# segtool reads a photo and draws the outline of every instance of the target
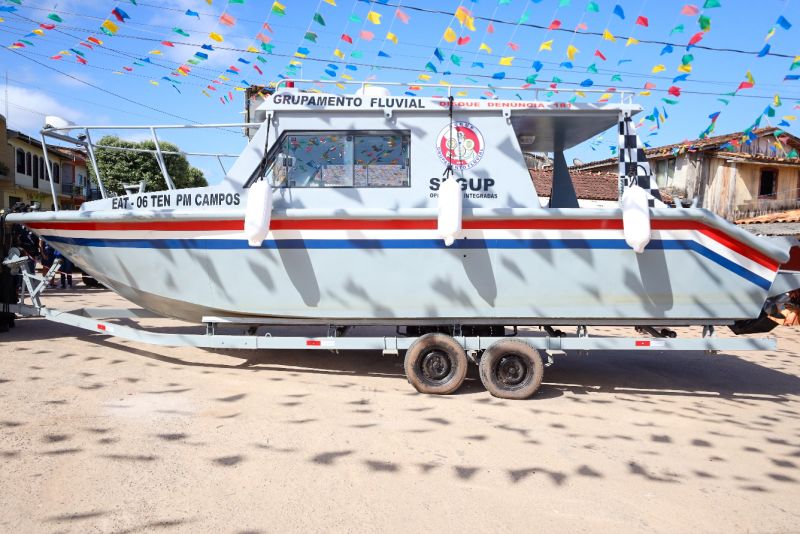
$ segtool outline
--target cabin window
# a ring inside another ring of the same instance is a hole
[[[16,172],[21,174],[25,174],[26,167],[25,166],[25,151],[17,147],[16,152]]]
[[[378,187],[403,187],[409,185],[409,169],[408,160],[410,137],[406,132],[285,132],[277,144],[277,152],[273,157],[273,178],[276,185],[298,188],[341,187],[373,188]]]
[[[763,169],[761,172],[759,184],[759,198],[775,198],[777,195],[777,171],[773,169]]]

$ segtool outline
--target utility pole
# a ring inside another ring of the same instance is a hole
[[[10,123],[9,122],[9,111],[8,88],[8,71],[6,68],[5,75],[5,91],[4,95],[5,107],[5,114],[6,124]]]

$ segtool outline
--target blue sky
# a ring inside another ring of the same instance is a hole
[[[0,0],[0,42],[4,47],[25,41],[23,48],[0,50],[0,75],[8,74],[8,106],[10,126],[34,134],[46,114],[57,114],[83,124],[132,124],[242,121],[243,93],[234,90],[244,82],[264,84],[286,74],[290,60],[301,62],[294,74],[314,79],[345,73],[357,80],[371,79],[415,83],[420,74],[430,75],[430,82],[468,83],[519,86],[541,66],[535,87],[547,88],[555,76],[564,90],[591,79],[592,89],[636,90],[636,100],[650,113],[655,106],[669,117],[656,131],[648,120],[639,133],[652,146],[696,138],[710,123],[709,114],[720,111],[715,134],[748,128],[778,94],[782,103],[774,117],[762,119],[762,125],[779,123],[784,116],[800,116],[800,80],[784,81],[795,56],[800,55],[800,3],[796,0],[760,0],[719,0],[720,7],[702,8],[708,0],[462,0],[282,0],[286,15],[273,13],[274,0],[166,0],[108,1],[86,0]],[[162,133],[188,150],[238,152],[245,140],[235,132]],[[612,156],[609,145],[617,140],[609,133],[570,151],[568,155],[587,161]],[[197,52],[208,54],[186,77],[170,75]],[[213,183],[222,174],[215,160],[193,159]],[[696,47],[686,50],[689,39],[700,31],[699,16],[709,17],[710,27]],[[474,31],[453,16],[461,5],[474,17]],[[736,97],[723,96],[739,87],[749,70],[756,86],[740,91]],[[533,98],[530,91],[497,91],[501,98]],[[118,26],[113,36],[104,35],[99,29],[106,17]],[[677,70],[686,54],[690,54],[691,73]],[[569,68],[565,64],[570,44],[578,49]],[[700,14],[680,14],[686,4],[697,6]],[[561,92],[548,98],[568,101],[575,93]],[[590,33],[606,30],[616,37],[615,42]],[[648,81],[656,86],[649,96],[639,95]],[[415,91],[419,95],[443,94],[441,88]],[[788,30],[775,23],[780,15],[793,25]],[[681,89],[679,98],[664,93],[671,85]],[[123,11],[124,24],[110,14],[115,7]],[[788,118],[788,131],[798,134],[797,122]],[[86,65],[77,62],[75,53],[71,49],[83,51]],[[380,14],[380,25],[369,21],[369,11]],[[230,92],[234,100],[223,105],[218,98]],[[457,38],[453,43],[444,38],[448,26]],[[765,44],[770,44],[770,55],[756,57]],[[598,94],[588,93],[580,101],[597,101]],[[219,21],[222,14],[232,17],[233,26]],[[0,112],[5,113],[5,92],[0,93]],[[673,52],[664,54],[665,42],[674,43]],[[546,29],[557,20],[564,31]],[[552,40],[551,50],[540,50],[542,43]],[[483,91],[468,91],[468,97],[479,98]],[[642,41],[626,47],[627,36]],[[638,16],[647,18],[647,27],[636,23]],[[291,57],[302,47],[305,59]],[[688,79],[672,82],[680,74],[689,74]],[[657,64],[665,66],[663,72],[652,73]],[[101,46],[86,39],[91,36],[103,42]],[[385,37],[391,31],[398,43]],[[234,65],[240,73],[225,72]],[[313,18],[318,12],[325,26]],[[775,35],[764,41],[773,26]],[[268,52],[260,46],[269,39]],[[404,17],[395,16],[398,5]]]

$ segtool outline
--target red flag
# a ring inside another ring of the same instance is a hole
[[[409,18],[409,16],[398,8],[395,13],[397,18],[404,24],[408,24]]]
[[[253,65],[254,69],[261,75],[263,75],[263,73],[261,69],[256,65]]]
[[[682,15],[693,16],[699,14],[699,9],[698,7],[693,5],[688,4],[682,7],[680,14],[681,13]]]
[[[457,44],[460,46],[462,46],[470,42],[470,37],[468,36],[458,37]]]
[[[551,30],[555,30],[560,28],[561,26],[561,22],[558,20],[553,20],[549,26],[548,29]]]
[[[208,85],[207,84],[207,88],[211,90],[216,91],[216,88],[212,87],[214,86]]]
[[[742,81],[737,89],[737,91],[744,89],[748,89],[754,87],[754,84],[751,83],[746,81]]]
[[[510,49],[514,51],[518,51],[520,47],[516,43],[510,42],[507,45]]]
[[[98,39],[92,36],[91,36],[87,38],[87,41],[89,41],[98,45],[102,45],[102,42]]]
[[[703,32],[699,32],[692,36],[692,37],[689,42],[689,46],[695,45],[696,44],[702,40],[703,36]]]
[[[40,27],[47,30],[52,30],[56,27],[55,26],[54,24],[48,24],[40,23]]]
[[[600,50],[596,50],[594,54],[594,56],[601,58],[604,61],[606,61],[606,57],[604,56]]]
[[[162,41],[161,44],[165,46],[172,47],[174,47],[174,44],[172,42],[166,41]]]
[[[342,34],[341,36],[341,40],[346,42],[350,44],[353,44],[353,40],[352,39],[349,35],[345,34]]]
[[[668,94],[678,97],[682,96],[681,95],[681,89],[675,86],[671,86],[668,90]]]
[[[656,84],[650,82],[646,82],[644,86],[644,89],[647,90],[653,89],[657,87]]]
[[[274,33],[271,27],[268,23],[265,22],[262,27],[265,29],[267,29],[270,33]]]
[[[491,23],[490,22],[487,28],[487,32],[491,34],[492,32],[493,34],[495,30],[493,24]]]
[[[124,65],[123,69],[129,72],[132,72],[133,70],[133,68],[125,66]]]
[[[643,16],[639,16],[636,21],[635,24],[640,25],[645,27],[649,27],[649,22],[647,18]]]
[[[77,61],[82,64],[85,65],[88,63],[87,60],[86,60],[80,56],[76,56]]]
[[[265,44],[270,42],[271,40],[272,39],[268,36],[260,32],[254,37],[258,40]]]
[[[63,57],[60,55],[54,55],[56,56],[52,56],[49,58],[55,60],[59,60]]]
[[[89,49],[93,49],[93,47],[87,43],[81,42],[80,41],[79,45],[83,46]]]

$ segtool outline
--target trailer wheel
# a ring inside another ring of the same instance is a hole
[[[452,393],[461,386],[466,376],[468,363],[465,351],[461,345],[453,338],[445,334],[435,333],[429,333],[420,337],[413,342],[405,354],[404,366],[407,379],[418,392],[442,395]]]
[[[543,361],[538,351],[526,343],[518,340],[500,340],[491,345],[481,357],[479,365],[480,378],[485,387],[493,396],[505,399],[519,400],[528,398],[536,392],[540,386],[543,378],[544,368]]]

